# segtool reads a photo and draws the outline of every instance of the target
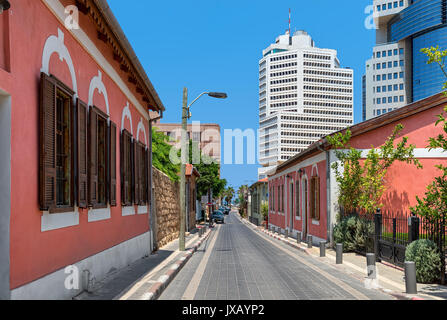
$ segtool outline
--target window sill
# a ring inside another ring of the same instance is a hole
[[[148,205],[139,205],[137,208],[137,214],[142,215],[149,213],[148,212]]]
[[[295,220],[300,221],[302,220],[301,217],[295,217]]]
[[[312,219],[312,224],[315,225],[319,226],[320,224],[320,222],[321,221],[317,220]]]
[[[96,207],[92,209],[89,209],[88,214],[88,222],[96,222],[110,219],[111,217],[111,211],[110,207],[106,207],[102,208],[98,207]]]
[[[47,212],[49,211],[44,211],[41,220],[41,232],[46,232],[66,228],[75,226],[79,225],[79,210],[80,209],[76,208],[70,212],[52,213]]]
[[[128,206],[123,206],[122,209],[122,216],[128,216],[135,215],[136,211],[135,213],[135,207],[132,205]]]

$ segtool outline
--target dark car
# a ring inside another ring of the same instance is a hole
[[[213,211],[215,212],[213,213],[211,218],[217,223],[224,223],[224,215],[222,211],[216,210],[217,211]]]
[[[225,214],[223,215],[228,215],[230,212],[229,208],[227,207],[222,207],[218,210],[221,211]]]

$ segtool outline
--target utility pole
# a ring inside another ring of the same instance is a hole
[[[187,135],[187,131],[188,107],[187,101],[188,99],[188,91],[186,86],[183,91],[182,121],[181,144],[181,156],[180,189],[180,223],[179,246],[179,251],[185,251],[185,216],[186,212],[185,207],[186,202],[185,195],[186,191],[185,188],[186,178],[185,176],[186,172],[187,152],[188,150],[186,142]]]
[[[187,121],[190,117],[190,107],[201,97],[206,94],[211,97],[221,99],[227,99],[227,93],[215,92],[204,92],[197,97],[189,106],[188,103],[188,89],[185,87],[183,91],[182,121],[181,144],[181,161],[180,184],[180,219],[179,242],[179,251],[185,251],[185,233],[186,203],[186,187],[185,189],[186,181],[186,164],[189,158],[189,148],[187,144]]]

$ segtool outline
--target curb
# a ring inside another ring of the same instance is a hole
[[[186,264],[192,256],[206,239],[208,238],[211,233],[213,229],[211,227],[204,236],[197,241],[191,249],[187,250],[185,254],[179,259],[170,266],[164,275],[160,276],[158,280],[152,285],[149,291],[142,295],[141,300],[157,300],[169,284],[175,277],[178,273]]]
[[[284,243],[307,254],[307,255],[314,256],[309,250],[291,242],[267,230],[258,228],[257,226],[246,220],[241,218],[241,222],[245,223],[247,226],[251,226],[255,231],[262,232],[271,237],[275,239],[279,240]],[[402,293],[398,293],[389,289],[379,288],[378,290],[384,293],[392,296],[399,300],[422,301],[426,301],[426,299],[416,295],[407,295]],[[388,266],[388,264],[384,264]]]

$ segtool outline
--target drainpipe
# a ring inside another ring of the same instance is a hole
[[[159,116],[155,118],[151,119],[149,113],[149,118],[148,122],[149,126],[149,136],[150,140],[148,141],[149,155],[148,159],[149,161],[149,179],[150,183],[148,185],[148,197],[150,194],[149,201],[149,216],[150,228],[152,232],[152,237],[151,241],[152,245],[151,251],[154,252],[158,250],[157,233],[158,226],[156,222],[157,214],[156,209],[155,192],[153,186],[153,172],[152,165],[153,161],[152,156],[152,127],[153,123],[163,118],[163,111],[159,110]]]
[[[331,170],[330,163],[330,152],[328,149],[327,151],[322,148],[323,143],[322,143],[321,139],[317,145],[318,150],[319,150],[326,153],[326,187],[327,209],[327,240],[332,246],[332,228],[331,223],[332,225],[331,218],[331,198],[330,177]]]

